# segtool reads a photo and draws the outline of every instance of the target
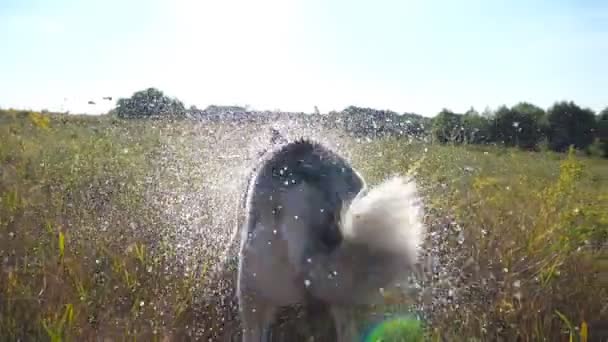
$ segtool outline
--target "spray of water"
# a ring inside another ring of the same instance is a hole
[[[306,138],[317,141],[349,159],[356,149],[355,145],[367,144],[369,140],[353,138],[337,130],[325,129],[322,125],[295,119],[286,119],[262,124],[195,123],[187,130],[164,129],[159,137],[162,147],[158,152],[155,165],[150,175],[145,197],[161,222],[157,226],[162,228],[155,232],[151,247],[166,257],[166,271],[195,279],[193,286],[194,308],[199,310],[200,326],[189,327],[196,339],[224,340],[237,337],[239,332],[235,290],[238,237],[237,231],[243,220],[243,197],[248,181],[262,154],[274,147],[273,142],[278,143],[277,133],[287,140]],[[448,242],[454,236],[453,227],[442,221],[433,221],[427,216],[427,224],[431,227],[422,258],[420,275],[403,286],[408,295],[415,297],[415,306],[423,320],[430,320],[436,310],[443,310],[455,300],[456,264],[453,256],[454,250]],[[382,321],[384,316],[379,314],[377,319]]]
[[[195,124],[186,132],[167,129],[160,138],[161,146],[150,178],[154,180],[146,189],[146,198],[161,221],[161,230],[154,233],[156,240],[153,244],[165,256],[171,256],[167,265],[171,272],[182,272],[184,277],[195,277],[197,305],[203,306],[212,304],[218,316],[225,317],[224,321],[237,319],[234,291],[236,252],[239,243],[237,231],[243,219],[242,201],[248,180],[262,154],[273,147],[273,142],[280,143],[276,138],[277,132],[287,141],[304,137],[317,141],[348,157],[351,153],[348,144],[353,142],[345,135],[309,123],[291,119],[256,125],[232,125],[203,122]],[[203,327],[199,337],[208,336],[210,327]],[[214,329],[217,331],[231,329],[225,324]]]

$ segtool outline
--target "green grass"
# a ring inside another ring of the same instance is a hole
[[[207,156],[244,147],[218,144],[223,136],[253,137],[260,128],[210,124],[204,128],[186,123],[119,121],[107,117],[65,116],[12,111],[0,112],[0,336],[7,340],[85,340],[101,335],[117,340],[159,341],[168,336],[179,341],[194,333],[206,334],[223,326],[229,331],[231,316],[218,314],[198,296],[198,290],[207,286],[204,275],[213,258],[200,254],[202,261],[174,262],[180,255],[164,232],[177,224],[164,218],[156,206],[150,206],[149,189],[202,188],[210,178],[227,172],[224,164]],[[456,300],[434,308],[430,314],[429,338],[433,340],[488,340],[517,336],[526,341],[556,341],[572,335],[578,339],[581,323],[608,318],[608,291],[605,248],[600,248],[608,236],[608,161],[550,153],[531,153],[488,146],[462,147],[413,144],[393,139],[360,144],[346,138],[343,142],[352,154],[353,162],[372,184],[394,173],[415,171],[428,209],[427,223],[432,231],[444,232],[439,246],[440,260],[452,274]],[[176,172],[162,162],[166,150],[171,148],[178,167],[189,171]],[[446,286],[431,278],[426,284],[440,289]],[[214,219],[202,215],[202,225]]]
[[[448,253],[441,261],[452,262],[458,280],[452,289],[463,298],[457,303],[444,305],[445,311],[434,312],[432,331],[434,335],[451,340],[475,338],[486,340],[518,336],[525,341],[560,340],[568,328],[560,317],[559,312],[577,327],[589,320],[607,319],[608,315],[608,287],[605,262],[608,233],[608,164],[602,159],[576,158],[574,154],[566,155],[531,153],[492,147],[473,147],[431,146],[425,154],[423,145],[416,147],[397,141],[388,141],[371,144],[359,162],[364,172],[379,179],[387,175],[386,165],[392,171],[400,171],[416,165],[430,216],[427,222],[434,229],[447,226],[453,219],[463,231],[459,242],[457,230],[451,231],[442,246]],[[386,158],[382,164],[373,162],[375,154]]]

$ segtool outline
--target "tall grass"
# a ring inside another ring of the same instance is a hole
[[[175,334],[175,330],[185,329],[186,325],[180,323],[188,313],[193,296],[194,273],[185,274],[174,267],[169,253],[158,248],[159,238],[154,232],[160,230],[161,221],[155,211],[147,206],[144,194],[160,148],[160,127],[140,122],[112,122],[109,118],[87,117],[43,116],[37,113],[19,112],[4,112],[0,118],[1,156],[0,203],[0,336],[8,340],[79,340],[99,336],[114,338],[135,337],[145,340],[159,340],[162,336]]]
[[[147,341],[215,336],[209,330],[236,329],[230,322],[233,316],[218,314],[213,302],[201,301],[197,291],[206,286],[205,274],[210,262],[176,263],[173,247],[158,234],[171,224],[148,202],[147,191],[162,180],[170,187],[186,182],[192,187],[205,180],[205,171],[183,180],[160,163],[169,135],[175,144],[195,144],[197,134],[188,123],[117,121],[107,117],[76,117],[4,110],[0,115],[0,334],[5,340],[85,340],[102,336],[115,340],[134,339]],[[456,341],[514,339],[529,341],[568,339],[570,335],[582,341],[597,335],[597,322],[608,317],[608,290],[605,245],[608,235],[608,163],[603,160],[548,153],[531,153],[492,147],[458,147],[415,144],[402,140],[392,139],[362,143],[349,142],[355,164],[372,184],[393,173],[414,172],[422,187],[428,215],[430,255],[437,258],[441,275],[430,270],[424,284],[433,291],[430,302],[425,296],[418,299],[430,323],[429,332],[434,340]],[[214,136],[193,148],[218,154],[217,138],[223,134],[247,134],[257,128],[239,129],[221,124],[205,132]],[[222,172],[222,165],[200,164],[208,172]]]
[[[392,140],[371,144],[359,162],[365,173],[381,178],[392,172],[417,167],[417,177],[422,184],[429,216],[427,221],[435,238],[429,238],[428,244],[447,272],[428,282],[428,286],[438,288],[445,285],[442,280],[447,279],[446,303],[422,306],[431,310],[432,334],[447,340],[492,340],[555,341],[569,338],[570,334],[582,341],[588,337],[586,331],[595,339],[606,332],[600,321],[608,319],[608,271],[606,267],[608,228],[608,163],[598,159],[577,158],[573,150],[567,155],[531,153],[492,147],[477,147],[471,148],[444,146],[417,146]],[[373,156],[384,158],[382,163],[376,163]]]

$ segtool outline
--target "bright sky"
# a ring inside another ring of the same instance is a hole
[[[444,107],[461,112],[474,105],[478,110],[527,100],[546,108],[557,100],[572,100],[597,111],[608,105],[608,0],[510,0],[500,1],[380,0],[368,1],[346,0],[199,0],[101,0],[0,0],[0,107],[11,107],[95,113],[108,111],[114,104],[103,100],[102,96],[129,97],[134,91],[154,86],[190,105],[249,105],[254,108],[312,112],[315,105],[323,112],[354,105],[433,115]]]

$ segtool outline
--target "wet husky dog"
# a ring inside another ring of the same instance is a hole
[[[362,177],[345,159],[321,145],[310,141],[302,140],[288,143],[266,154],[249,184],[246,201],[246,222],[241,229],[241,238],[237,290],[244,342],[270,341],[270,331],[278,309],[296,304],[323,303],[329,310],[334,320],[338,341],[350,342],[356,340],[355,326],[351,316],[353,306],[376,302],[382,289],[389,286],[400,276],[411,271],[416,259],[423,232],[414,180],[396,177],[368,190]]]

